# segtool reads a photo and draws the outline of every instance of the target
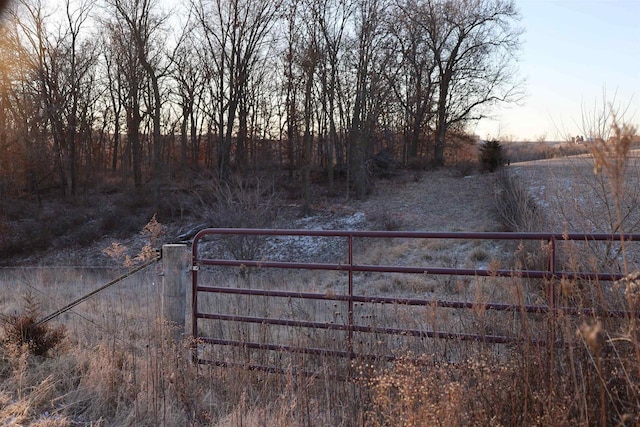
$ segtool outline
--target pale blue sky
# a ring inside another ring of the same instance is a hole
[[[561,140],[570,135],[584,134],[587,127],[582,118],[583,111],[591,115],[596,109],[603,110],[603,91],[609,102],[615,100],[618,107],[629,107],[625,118],[637,125],[640,121],[640,0],[515,0],[522,16],[522,25],[525,29],[520,65],[520,75],[526,79],[525,86],[527,96],[520,105],[494,110],[495,120],[483,119],[474,130],[481,138],[512,137],[516,140],[535,140],[542,136],[549,140]]]

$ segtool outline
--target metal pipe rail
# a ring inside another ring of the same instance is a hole
[[[611,235],[607,234],[567,233],[451,232],[374,231],[266,229],[237,229],[221,228],[202,230],[195,235],[192,248],[192,333],[195,340],[205,343],[247,348],[281,351],[292,353],[323,354],[349,358],[374,357],[368,354],[357,354],[353,349],[353,333],[368,333],[449,339],[490,343],[507,343],[517,341],[516,337],[453,332],[448,332],[358,325],[354,319],[354,303],[383,304],[395,304],[447,308],[471,309],[481,307],[486,310],[499,311],[515,311],[535,314],[560,313],[574,316],[578,315],[620,317],[639,316],[626,310],[605,310],[594,308],[557,307],[555,282],[561,279],[604,281],[615,281],[625,278],[623,274],[600,272],[585,272],[563,271],[557,269],[557,242],[567,241],[586,242],[602,241],[615,242],[640,242],[640,234]],[[408,239],[543,241],[547,243],[547,270],[499,270],[387,265],[367,265],[354,262],[354,239],[375,239],[401,238]],[[368,296],[354,293],[354,274],[367,272],[486,277],[507,277],[541,279],[546,281],[549,305],[518,305],[432,299]],[[199,247],[208,238],[223,236],[284,236],[345,238],[347,251],[347,261],[343,263],[330,263],[260,260],[245,260],[201,257]],[[346,272],[348,279],[347,294],[332,294],[278,290],[249,289],[202,285],[199,281],[199,269],[208,266],[273,269],[318,270]],[[340,301],[348,304],[348,314],[346,324],[209,313],[198,310],[198,295],[202,293],[208,293],[316,300]],[[305,328],[345,331],[348,335],[345,350],[338,351],[329,349],[299,347],[237,340],[218,339],[199,335],[198,321],[207,319],[265,325],[276,325]],[[194,356],[200,362],[226,365],[226,362],[201,360]],[[532,340],[533,345],[545,345],[545,340]]]

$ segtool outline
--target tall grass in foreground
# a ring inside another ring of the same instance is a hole
[[[549,283],[525,284],[517,277],[504,280],[502,297],[515,304],[530,302],[568,307],[630,310],[636,315],[613,319],[594,313],[572,317],[559,313],[542,314],[512,313],[510,317],[500,317],[477,306],[466,319],[450,315],[457,325],[491,332],[500,328],[516,331],[521,341],[508,345],[474,347],[472,351],[455,341],[424,344],[430,351],[403,351],[393,363],[358,361],[353,364],[354,381],[339,381],[321,374],[309,377],[296,374],[294,358],[287,374],[271,374],[234,367],[197,366],[190,362],[191,342],[174,343],[172,327],[155,319],[154,313],[160,307],[156,272],[152,271],[79,307],[59,321],[66,324],[66,337],[41,356],[2,333],[0,351],[0,423],[4,425],[59,426],[401,426],[537,425],[562,426],[589,425],[637,425],[640,421],[640,338],[637,322],[640,287],[633,260],[625,258],[627,242],[622,242],[626,279],[614,284],[564,280],[554,283],[555,294],[548,296]],[[625,169],[625,139],[633,130],[620,126],[612,139],[599,141],[593,148],[595,164],[613,186],[621,181],[615,177]],[[69,273],[61,278],[37,277],[31,279],[4,278],[3,287],[11,286],[19,296],[34,287],[55,298],[74,291],[73,286],[93,288],[96,283]],[[489,298],[487,291],[500,282],[495,277],[482,282],[449,284],[463,295],[471,294],[476,286],[478,299]],[[604,268],[594,254],[586,257],[578,246],[564,261],[568,267],[587,265]],[[430,321],[443,327],[443,312],[427,312],[424,318],[397,306],[398,314],[416,322]],[[5,314],[21,313],[19,299],[3,294],[1,302]],[[542,261],[531,258],[532,248],[523,248],[515,261],[525,266]],[[432,285],[417,278],[404,286],[425,293]],[[522,206],[512,209],[516,218],[529,218]],[[545,338],[547,345],[531,345],[531,338]],[[456,358],[443,357],[442,353],[455,351]],[[48,313],[50,301],[44,301],[41,308]],[[390,281],[389,290],[404,283]],[[327,373],[331,370],[331,359],[325,359]]]
[[[604,271],[624,274],[627,278],[615,283],[602,283],[594,281],[564,279],[554,284],[555,292],[553,302],[556,306],[580,309],[595,308],[594,312],[573,317],[557,313],[548,318],[550,333],[557,345],[529,354],[543,364],[538,369],[547,379],[542,388],[542,394],[552,398],[546,402],[553,407],[562,404],[566,409],[561,419],[548,422],[554,425],[636,425],[640,422],[640,336],[637,331],[639,294],[637,246],[634,251],[630,243],[621,238],[611,244],[601,245],[585,242],[565,247],[569,255],[561,261],[573,271]],[[595,139],[589,146],[592,156],[593,171],[597,176],[590,188],[594,193],[593,198],[600,202],[601,208],[588,210],[581,205],[576,209],[580,215],[588,212],[599,217],[569,218],[566,212],[558,210],[569,226],[579,222],[599,227],[595,230],[591,228],[582,231],[610,232],[614,236],[629,232],[639,232],[633,220],[639,208],[636,202],[630,204],[626,188],[637,188],[637,181],[628,184],[630,161],[629,152],[635,129],[618,123],[612,115],[610,136]],[[606,310],[626,310],[632,314],[622,317],[607,317],[602,313]],[[529,229],[531,216],[519,215],[524,221],[521,228]],[[521,212],[516,206],[505,212]]]

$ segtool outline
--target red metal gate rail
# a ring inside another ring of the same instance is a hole
[[[353,333],[370,333],[473,341],[498,344],[513,342],[519,338],[510,336],[434,331],[360,325],[354,321],[354,303],[394,304],[448,308],[471,309],[481,307],[486,310],[537,313],[562,313],[573,316],[577,315],[618,317],[639,316],[626,310],[608,310],[557,306],[555,285],[558,279],[605,281],[615,281],[623,278],[623,274],[596,272],[557,271],[556,267],[558,246],[557,242],[569,241],[582,242],[606,241],[611,242],[640,242],[640,234],[627,234],[621,235],[570,233],[446,232],[368,231],[306,230],[277,229],[204,229],[194,236],[192,251],[192,333],[197,343],[298,353],[323,355],[346,358],[368,358],[376,355],[355,353],[352,345]],[[354,263],[354,239],[390,239],[394,238],[411,239],[537,241],[547,242],[547,270],[502,270],[447,268],[426,266],[415,267],[392,265],[368,265]],[[366,272],[486,277],[510,277],[544,279],[547,286],[547,305],[522,305],[392,297],[367,296],[354,293],[354,274]],[[315,263],[261,260],[245,260],[201,257],[199,247],[203,242],[220,236],[284,236],[345,238],[347,247],[347,263]],[[199,283],[199,269],[206,266],[219,266],[245,268],[343,271],[348,275],[348,290],[346,294],[338,294],[239,288],[203,285]],[[202,293],[214,293],[346,302],[348,306],[348,317],[345,324],[212,313],[200,310],[197,297]],[[305,328],[345,331],[349,336],[343,350],[294,346],[260,342],[223,339],[200,335],[198,321],[214,320],[266,325],[276,325]],[[193,358],[200,363],[213,363],[227,366],[231,361],[201,359],[196,347]],[[270,366],[252,366],[252,368],[275,372],[277,368]],[[533,345],[545,345],[544,340],[533,340]],[[386,355],[387,360],[395,359],[393,355]]]

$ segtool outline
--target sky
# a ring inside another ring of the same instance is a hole
[[[637,126],[640,122],[640,0],[515,0],[522,16],[521,25],[525,31],[522,38],[519,67],[520,76],[525,79],[525,98],[517,105],[492,109],[489,119],[482,119],[472,131],[483,139],[496,138],[519,141],[566,140],[568,136],[586,135],[591,120],[582,118],[605,110],[610,103],[619,111],[625,110],[624,120]]]
[[[519,76],[524,79],[525,96],[521,103],[492,108],[487,117],[468,129],[483,139],[526,141],[546,140],[551,141],[565,140],[570,137],[587,134],[590,120],[582,118],[606,110],[611,103],[619,111],[625,110],[624,119],[640,129],[640,0],[514,0],[521,13],[522,48],[519,54]],[[162,0],[170,5],[174,0]]]

